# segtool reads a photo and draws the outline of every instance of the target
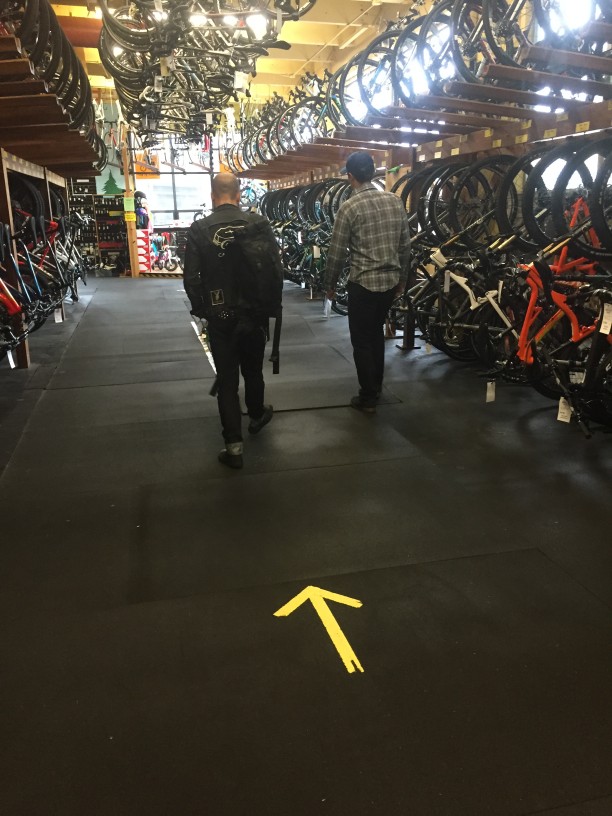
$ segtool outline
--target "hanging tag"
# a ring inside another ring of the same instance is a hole
[[[13,357],[12,350],[8,349],[10,350],[7,350],[7,357],[10,369],[14,369],[16,368],[16,364]]]
[[[64,319],[63,316],[61,307],[59,307],[54,310],[54,317],[55,323],[62,323]]]
[[[324,308],[323,313],[325,318],[327,319],[330,317],[332,309],[332,301],[327,297],[325,297],[324,304]]]
[[[425,346],[426,354],[430,354],[432,350],[432,347],[430,343],[428,341]]]
[[[569,371],[569,380],[571,384],[580,384],[584,383],[586,375],[585,371],[575,370],[577,371]]]
[[[213,113],[206,113],[206,124],[211,125],[212,125],[214,120]]]
[[[161,93],[163,90],[163,80],[161,76],[156,76],[154,79],[154,91],[157,93]]]
[[[569,423],[571,419],[572,414],[572,410],[570,405],[566,398],[561,397],[559,401],[559,406],[557,420],[561,422]]]
[[[443,289],[444,293],[448,293],[450,290],[450,280],[451,282],[450,274],[450,270],[446,269],[444,273],[444,280]]]
[[[301,281],[300,286],[301,289],[305,289],[306,288],[306,284],[305,281]]]
[[[604,334],[609,334],[612,330],[612,304],[606,303],[604,306],[602,321],[600,328],[600,332]]]
[[[502,291],[504,283],[503,279],[500,279],[498,283],[498,301],[502,301],[501,300]]]
[[[160,59],[160,69],[161,77],[168,76],[170,72],[169,67],[169,58],[163,55]]]
[[[162,0],[154,0],[154,8],[156,12],[163,12],[163,4]]]
[[[486,396],[486,403],[490,403],[495,401],[496,397],[496,381],[487,381]]]
[[[234,71],[234,81],[233,85],[234,89],[238,91],[242,91],[246,89],[248,80],[248,75],[241,71]]]
[[[319,259],[321,254],[319,246],[314,245],[313,248],[313,258],[315,259]]]

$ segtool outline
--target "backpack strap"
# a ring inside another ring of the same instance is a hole
[[[282,312],[279,312],[275,318],[275,324],[272,342],[272,346],[271,355],[269,359],[273,364],[273,374],[278,374],[280,367],[280,350],[279,352],[281,330],[282,326]]]

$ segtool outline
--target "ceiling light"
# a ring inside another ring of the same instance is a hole
[[[266,17],[262,14],[250,14],[246,19],[247,25],[251,30],[256,39],[263,40],[267,34],[268,22]]]
[[[208,23],[208,18],[205,14],[201,13],[194,13],[190,15],[190,24],[195,27],[199,27],[204,26]]]

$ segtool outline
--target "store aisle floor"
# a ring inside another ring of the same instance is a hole
[[[280,376],[264,371],[275,418],[258,436],[245,439],[245,470],[229,471],[215,461],[222,444],[215,400],[207,395],[214,375],[192,328],[180,282],[98,279],[62,325],[47,325],[32,341],[34,366],[25,373],[0,365],[1,641],[3,645],[0,813],[16,816],[357,816],[610,816],[612,805],[612,555],[609,532],[612,437],[600,434],[587,442],[575,428],[556,422],[556,407],[523,387],[498,387],[497,402],[485,405],[485,382],[471,369],[423,348],[404,356],[389,340],[387,389],[374,419],[347,408],[356,386],[345,318],[323,319],[322,307],[291,286],[286,293]],[[313,590],[303,604],[285,606],[308,586],[346,597],[325,600]]]

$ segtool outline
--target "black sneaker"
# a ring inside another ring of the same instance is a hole
[[[269,423],[273,415],[273,409],[272,405],[264,405],[264,410],[262,415],[260,418],[251,420],[248,426],[248,430],[250,434],[257,434],[265,425]]]
[[[364,401],[361,396],[356,396],[351,399],[350,404],[352,408],[360,411],[365,414],[372,415],[376,413],[376,408],[375,404],[368,402]]]
[[[218,461],[227,466],[234,469],[243,469],[242,443],[228,443],[226,448],[221,451],[218,455]]]

